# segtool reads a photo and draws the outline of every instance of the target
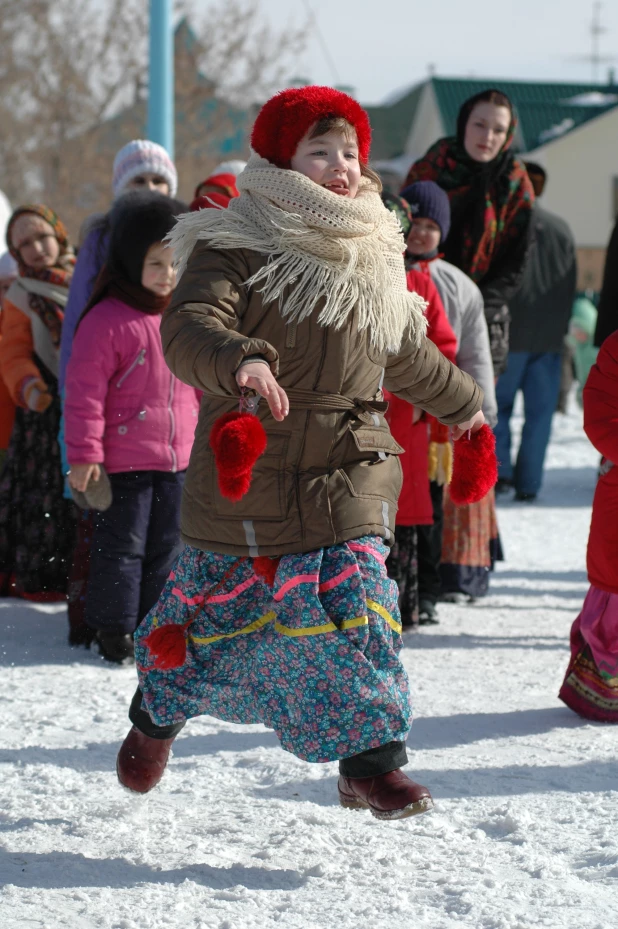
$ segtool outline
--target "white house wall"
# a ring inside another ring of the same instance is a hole
[[[579,248],[606,248],[615,221],[614,179],[618,177],[618,108],[584,124],[567,135],[529,153],[525,158],[541,163],[548,173],[546,190],[542,199],[542,205],[561,216],[569,223]]]
[[[423,89],[406,145],[405,150],[408,157],[408,166],[424,155],[434,142],[444,136],[445,131],[432,83],[428,81]]]

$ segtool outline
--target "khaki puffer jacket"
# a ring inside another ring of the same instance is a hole
[[[384,418],[381,385],[451,425],[468,419],[481,408],[483,392],[470,377],[449,363],[429,340],[424,339],[419,350],[406,341],[397,355],[380,353],[372,347],[365,332],[359,332],[353,320],[339,331],[318,325],[314,315],[298,324],[283,321],[276,303],[264,304],[260,294],[243,285],[267,259],[251,250],[216,250],[199,241],[160,326],[166,360],[173,373],[186,383],[205,391],[183,494],[181,529],[184,542],[201,549],[244,556],[291,554],[315,550],[372,533],[392,542],[401,483],[400,446],[394,441]],[[257,412],[268,435],[268,448],[255,465],[251,489],[241,501],[234,504],[219,495],[213,452],[208,437],[217,417],[238,408],[239,391],[234,375],[245,356],[262,354],[290,398],[290,415],[281,423],[276,422],[262,399]]]

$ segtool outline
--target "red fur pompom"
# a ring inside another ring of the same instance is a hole
[[[271,558],[267,556],[260,556],[253,559],[253,569],[256,575],[262,579],[268,586],[273,587],[275,578],[280,559],[278,558]]]
[[[453,477],[449,489],[451,499],[457,506],[480,502],[496,483],[498,478],[498,469],[495,451],[496,442],[495,437],[489,426],[485,424],[468,439],[467,433],[454,443]]]
[[[246,494],[250,487],[253,467],[258,458],[264,453],[267,445],[266,433],[259,419],[252,414],[233,412],[222,415],[215,421],[210,434],[210,445],[214,452],[218,475],[219,489],[222,495],[236,503]]]
[[[168,670],[180,667],[185,664],[187,643],[186,631],[191,621],[184,624],[169,624],[156,628],[143,640],[154,659],[154,667],[161,670]]]

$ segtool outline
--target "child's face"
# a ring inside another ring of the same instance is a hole
[[[436,222],[428,218],[414,218],[407,240],[407,250],[410,255],[421,255],[434,251],[439,247],[441,239],[441,232],[440,228]]]
[[[169,184],[162,176],[148,172],[143,172],[130,180],[127,185],[127,190],[131,189],[142,190],[147,190],[160,193],[166,196],[170,194]]]
[[[176,285],[176,272],[173,266],[173,250],[162,243],[156,243],[149,248],[145,258],[141,282],[143,287],[159,296],[165,297],[170,295]]]
[[[13,247],[19,252],[22,262],[28,267],[35,271],[41,271],[54,266],[59,258],[60,248],[53,227],[41,217],[33,213],[24,213],[17,218],[11,230],[11,238]]]
[[[338,196],[354,198],[357,193],[361,176],[361,170],[358,155],[358,146],[355,137],[339,130],[334,130],[312,139],[310,138],[311,128],[299,143],[296,152],[291,161],[291,169],[307,176],[313,181]]]

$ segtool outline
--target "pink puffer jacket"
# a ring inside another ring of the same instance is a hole
[[[103,463],[109,473],[146,470],[177,471],[187,469],[199,410],[197,392],[172,375],[164,360],[159,333],[161,317],[143,313],[114,298],[105,298],[90,311],[80,324],[75,337],[66,377],[64,413],[67,453],[70,464]]]

